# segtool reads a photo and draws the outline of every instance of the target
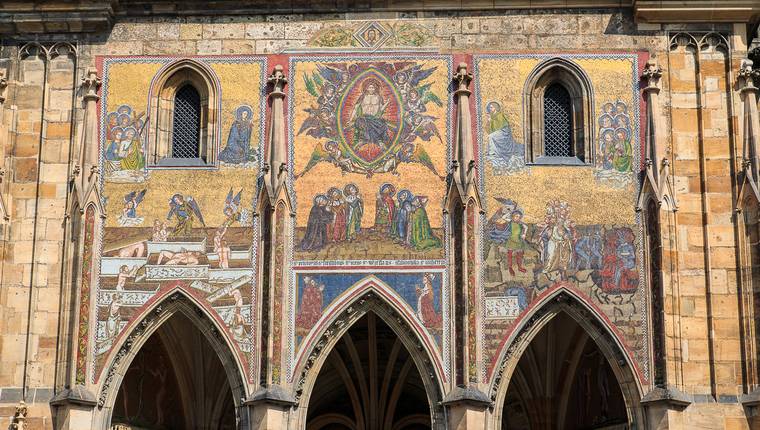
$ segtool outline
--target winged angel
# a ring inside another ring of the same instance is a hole
[[[147,190],[143,189],[142,191],[132,191],[124,196],[124,206],[121,214],[118,218],[119,226],[125,227],[137,226],[143,224],[144,218],[138,216],[137,209],[143,200]]]
[[[175,237],[188,237],[192,232],[194,221],[196,218],[204,228],[206,226],[199,206],[192,196],[184,196],[178,193],[173,195],[169,202],[170,210],[167,216],[167,220],[171,220],[173,217],[176,218],[176,223],[170,236]]]
[[[321,65],[311,75],[304,73],[303,78],[307,90],[317,103],[303,110],[309,114],[300,127],[296,135],[304,134],[320,140],[314,147],[311,156],[303,170],[295,174],[295,178],[301,177],[320,163],[329,163],[340,169],[343,174],[354,173],[364,174],[369,177],[376,173],[390,173],[398,176],[397,168],[403,163],[421,164],[439,177],[443,179],[422,143],[436,140],[441,144],[445,143],[435,123],[438,118],[428,113],[429,103],[442,107],[444,102],[431,90],[433,82],[423,82],[435,72],[435,67],[427,68],[411,62],[396,62],[398,63],[344,64],[340,63]],[[380,162],[367,162],[367,158],[362,159],[339,143],[346,140],[339,131],[338,124],[342,104],[352,89],[355,77],[370,68],[386,76],[392,84],[392,89],[399,97],[401,103],[398,110],[402,120],[399,128],[387,123],[383,117],[390,101],[383,99],[377,87],[379,80],[372,78],[370,85],[366,84],[356,101],[350,120],[342,127],[352,129],[356,141],[352,147],[356,152],[366,143],[378,145],[384,154]],[[359,109],[364,99],[371,96],[382,109],[373,110]],[[399,133],[398,139],[389,139],[388,134]],[[365,118],[357,115],[358,110]]]

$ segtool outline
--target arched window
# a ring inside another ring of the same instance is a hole
[[[536,164],[555,164],[586,165],[593,161],[593,121],[591,116],[593,111],[593,93],[591,83],[587,75],[577,64],[562,58],[554,58],[539,64],[531,73],[526,81],[524,92],[525,131],[528,162]]]
[[[563,85],[555,83],[547,87],[544,93],[544,119],[543,123],[544,131],[544,155],[551,157],[570,157],[574,155],[573,146],[572,123],[572,108],[570,95]]]
[[[221,125],[219,116],[220,104],[220,87],[217,77],[209,67],[192,59],[182,59],[161,69],[151,83],[150,98],[148,166],[161,167],[205,167],[216,164],[218,149],[218,131]]]
[[[171,153],[171,158],[195,159],[200,158],[200,153],[199,149],[200,141],[200,114],[201,110],[200,95],[196,89],[190,84],[186,84],[175,94],[174,107]]]

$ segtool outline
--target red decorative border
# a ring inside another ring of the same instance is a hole
[[[75,383],[82,385],[86,384],[86,373],[90,334],[89,329],[90,301],[92,278],[95,213],[94,207],[91,204],[86,210],[84,234],[84,244],[81,267],[81,278],[78,333],[77,337],[78,343]],[[80,234],[80,232],[72,232],[72,234]],[[75,252],[79,252],[78,248]]]
[[[284,203],[280,202],[277,206],[275,212],[275,228],[274,263],[274,281],[272,285],[272,332],[273,344],[271,370],[272,384],[279,384],[281,379],[282,373],[281,365],[282,361],[282,303],[282,286],[285,281],[284,275],[285,255],[285,213],[286,209]]]
[[[467,260],[467,333],[468,355],[468,367],[467,374],[470,382],[477,383],[478,379],[477,346],[477,319],[478,305],[477,296],[477,278],[476,265],[478,250],[476,246],[475,229],[475,202],[471,199],[468,203],[466,208]]]

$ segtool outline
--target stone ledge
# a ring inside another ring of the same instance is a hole
[[[757,20],[760,15],[760,4],[755,0],[694,0],[690,1],[674,0],[634,0],[634,12],[637,22],[656,23],[686,23],[709,22],[738,22],[745,23]]]
[[[59,406],[71,404],[88,407],[93,407],[98,403],[94,395],[84,387],[80,385],[76,385],[76,386],[59,391],[49,402],[51,406]]]
[[[272,404],[284,407],[289,407],[295,405],[296,403],[295,399],[292,394],[279,385],[272,385],[265,387],[261,387],[248,398],[244,403],[246,405],[253,405],[265,403],[268,404]]]
[[[760,389],[757,389],[749,393],[743,395],[738,399],[743,406],[748,407],[755,407],[760,406]]]
[[[11,35],[18,35],[42,33],[85,33],[109,31],[113,23],[115,8],[118,4],[118,0],[68,1],[48,1],[38,0],[27,2],[4,2],[0,8],[0,34]]]
[[[487,395],[476,388],[472,387],[461,387],[457,386],[446,395],[442,401],[441,404],[445,406],[450,406],[456,404],[465,404],[482,407],[483,409],[491,407],[491,401]]]
[[[638,22],[645,23],[744,22],[751,22],[760,18],[760,4],[755,0],[695,0],[691,2],[672,0],[483,0],[472,1],[452,0],[381,0],[369,3],[361,0],[322,0],[318,1],[296,0],[273,2],[265,0],[218,0],[210,3],[202,0],[188,0],[181,2],[170,0],[157,1],[153,0],[36,0],[32,1],[8,1],[0,4],[0,35],[18,35],[46,33],[89,33],[110,31],[117,17],[194,16],[221,17],[225,16],[312,13],[438,11],[564,9],[615,9],[620,8],[632,10]]]
[[[650,391],[642,398],[641,403],[645,405],[648,404],[665,403],[669,406],[681,408],[685,408],[693,402],[691,397],[677,389],[669,388],[656,387]]]

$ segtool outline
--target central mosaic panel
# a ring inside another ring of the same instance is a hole
[[[451,108],[448,93],[451,64],[449,57],[433,56],[396,57],[293,57],[290,62],[291,92],[291,171],[297,203],[294,243],[295,261],[376,260],[389,261],[442,260],[444,253],[444,230],[442,210],[449,145]]]

